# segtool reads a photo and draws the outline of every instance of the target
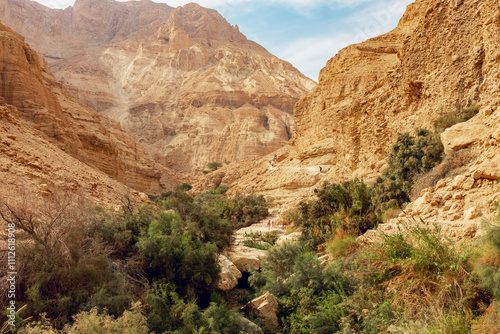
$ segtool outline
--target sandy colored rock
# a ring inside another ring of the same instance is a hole
[[[464,212],[464,218],[467,220],[472,220],[481,216],[481,212],[475,207],[471,207],[471,208],[465,211]]]
[[[23,119],[16,107],[0,106],[0,179],[0,193],[3,201],[16,202],[24,199],[36,203],[45,201],[46,196],[69,196],[82,197],[96,204],[105,206],[120,205],[128,198],[133,202],[140,202],[144,200],[140,192],[134,191],[101,171],[90,166],[68,154],[49,140],[43,132],[34,128],[32,123]]]
[[[15,107],[19,112],[14,114],[30,122],[32,127],[44,134],[45,139],[73,157],[134,189],[152,194],[158,194],[176,185],[182,178],[175,173],[156,164],[129,135],[122,131],[119,124],[70,98],[61,90],[61,84],[41,67],[37,53],[24,42],[24,38],[0,23],[0,63],[0,90],[4,103]]]
[[[218,261],[221,268],[221,272],[220,272],[217,284],[217,288],[221,290],[226,291],[233,289],[238,283],[238,279],[242,277],[241,273],[238,269],[228,258],[223,255],[219,255]]]
[[[263,250],[248,247],[244,246],[237,246],[229,252],[229,257],[232,262],[237,268],[240,272],[250,272],[253,270],[259,270],[261,265],[261,261],[267,256],[267,252]]]
[[[493,24],[485,26],[484,22],[499,10],[495,0],[470,0],[457,7],[452,0],[439,1],[417,0],[408,7],[397,28],[386,34],[346,48],[330,59],[320,74],[319,83],[314,91],[299,101],[294,109],[295,127],[290,145],[278,151],[278,155],[288,151],[288,158],[280,162],[273,168],[266,164],[264,159],[245,162],[227,168],[222,182],[233,188],[235,193],[248,189],[262,193],[276,206],[314,199],[313,190],[320,187],[326,181],[337,183],[361,176],[368,183],[373,181],[385,168],[389,152],[399,133],[422,127],[433,131],[433,123],[442,111],[452,111],[459,107],[467,107],[475,100],[480,108],[491,106],[494,110],[500,103],[500,91],[495,83],[500,75],[498,41],[500,37],[500,27]],[[500,125],[498,111],[488,116],[481,112],[470,120],[447,129],[442,137],[447,153],[464,148],[478,155],[470,162],[483,172],[482,165],[487,166],[488,170],[483,177],[498,178],[496,171],[488,161],[500,155],[499,142],[490,144]],[[309,176],[296,170],[313,171],[324,164],[330,166],[325,173],[318,173],[316,182],[301,182]],[[280,187],[285,178],[290,186],[287,190]],[[194,187],[199,193],[204,188],[199,184]],[[435,189],[453,191],[444,185]],[[446,184],[451,185],[454,180],[447,180]],[[483,187],[478,184],[472,187]]]
[[[236,26],[232,26],[217,12],[192,3],[175,9],[166,5],[149,1],[117,2],[110,0],[77,0],[74,6],[61,10],[50,9],[26,0],[0,0],[0,18],[26,36],[28,42],[46,57],[56,78],[61,79],[65,91],[95,110],[120,122],[123,129],[129,133],[159,162],[178,171],[189,172],[194,169],[199,176],[209,162],[231,162],[261,157],[283,146],[291,138],[294,104],[316,86],[315,82],[305,77],[290,64],[275,57],[262,47],[246,38]]]
[[[455,189],[460,189],[465,181],[466,179],[467,178],[463,175],[457,175],[454,180],[452,184],[452,187]]]
[[[254,299],[245,305],[241,310],[247,313],[251,313],[260,318],[263,319],[264,325],[273,328],[279,328],[279,321],[277,316],[278,310],[278,302],[274,296],[268,292],[263,295],[259,297]]]
[[[287,235],[280,236],[277,240],[276,243],[276,245],[280,245],[284,243],[291,242],[295,242],[299,240],[302,234],[302,232],[294,232]]]

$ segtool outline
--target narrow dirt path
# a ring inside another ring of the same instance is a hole
[[[250,239],[246,235],[254,233],[266,234],[269,233],[275,233],[279,235],[277,236],[285,235],[286,229],[283,229],[280,223],[277,213],[278,213],[278,209],[273,209],[275,210],[271,210],[270,215],[263,220],[256,224],[246,227],[240,229],[235,232],[235,239],[234,244],[236,245],[243,244],[245,240]],[[274,222],[273,226],[268,226],[268,221]]]

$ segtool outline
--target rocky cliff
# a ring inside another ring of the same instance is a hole
[[[159,166],[143,152],[141,146],[122,130],[117,122],[100,115],[93,110],[82,105],[63,93],[61,85],[43,67],[36,52],[31,49],[22,36],[0,23],[0,98],[4,107],[4,119],[9,124],[3,135],[12,135],[14,146],[6,144],[11,150],[4,151],[3,159],[15,155],[26,155],[20,163],[36,168],[37,178],[44,184],[56,184],[62,177],[52,177],[49,171],[64,174],[68,179],[69,184],[73,183],[72,174],[77,178],[83,173],[106,176],[122,183],[127,186],[114,184],[117,190],[128,187],[148,193],[158,193],[178,182],[175,173]],[[57,161],[52,160],[49,151],[57,146],[57,152],[52,155]],[[31,173],[27,173],[25,178],[19,178],[29,183]],[[4,165],[4,171],[15,173],[9,169],[9,162]],[[99,183],[89,182],[86,187],[95,183],[95,188]],[[119,196],[115,193],[104,198]],[[20,136],[13,133],[26,133]],[[65,159],[69,165],[64,166]],[[77,170],[72,171],[73,164]],[[40,149],[40,155],[35,154]],[[33,128],[26,131],[26,127]]]
[[[272,155],[250,163],[223,169],[205,178],[196,187],[202,189],[219,184],[230,184],[235,192],[250,188],[266,194],[277,203],[292,203],[312,196],[312,191],[324,181],[337,182],[359,176],[369,181],[382,172],[391,146],[400,132],[411,131],[416,127],[433,128],[433,122],[441,112],[469,106],[474,102],[480,107],[480,113],[468,122],[459,124],[447,130],[442,138],[448,153],[465,149],[473,152],[474,159],[463,166],[459,184],[453,179],[447,179],[437,186],[422,193],[426,197],[417,204],[414,212],[443,221],[480,219],[477,213],[492,214],[491,204],[499,197],[493,180],[498,179],[500,164],[497,160],[500,144],[496,131],[500,127],[497,108],[500,103],[498,80],[500,73],[500,54],[497,46],[500,39],[500,7],[496,0],[471,0],[467,1],[445,0],[418,0],[408,7],[397,28],[382,36],[345,48],[329,61],[321,72],[318,87],[310,94],[299,101],[295,108],[295,128],[292,145],[278,151],[276,163],[271,163]],[[437,191],[441,201],[433,201],[431,195]]]
[[[122,3],[113,1],[77,0],[75,5],[64,10],[52,10],[31,2],[22,0],[0,0],[0,18],[27,36],[27,41],[47,57],[56,78],[63,82],[64,89],[84,103],[121,122],[122,127],[135,138],[162,164],[183,172],[200,171],[211,161],[228,162],[263,156],[283,146],[291,137],[293,120],[292,111],[295,103],[315,86],[314,82],[300,74],[292,65],[277,58],[255,43],[250,41],[215,11],[192,4],[174,9],[168,6],[147,1]]]

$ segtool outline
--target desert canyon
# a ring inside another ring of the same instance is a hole
[[[485,222],[498,221],[500,158],[500,7],[498,0],[417,0],[408,6],[395,30],[342,49],[323,66],[317,84],[286,61],[277,58],[260,45],[248,39],[216,11],[194,3],[176,7],[150,1],[79,0],[65,9],[52,9],[30,0],[0,0],[0,191],[2,198],[30,196],[37,202],[61,192],[78,194],[93,204],[112,209],[105,222],[113,221],[130,203],[161,208],[151,226],[168,220],[172,231],[178,222],[182,233],[191,232],[193,221],[212,222],[185,213],[194,207],[203,212],[224,206],[215,200],[205,208],[203,200],[222,195],[235,200],[222,209],[219,216],[234,224],[239,200],[249,194],[266,202],[266,214],[253,224],[237,222],[230,245],[219,246],[203,226],[197,226],[199,240],[217,245],[217,284],[209,276],[205,283],[223,295],[228,305],[237,304],[237,294],[250,288],[252,275],[265,274],[268,238],[259,249],[248,246],[256,235],[275,235],[276,246],[301,239],[301,229],[289,219],[303,203],[313,203],[325,183],[338,184],[356,179],[371,185],[387,170],[393,148],[401,133],[416,134],[419,127],[433,133],[437,119],[444,113],[473,106],[478,112],[471,118],[445,129],[439,136],[444,149],[443,162],[467,156],[454,170],[412,194],[408,203],[394,208],[392,216],[356,235],[355,247],[369,247],[401,232],[401,226],[438,226],[445,240],[458,244],[479,241],[486,233]],[[144,238],[155,232],[142,226],[128,229],[116,243],[137,242],[128,248],[140,249],[142,258],[131,256],[114,262],[124,276],[144,281],[139,300],[150,303],[153,269],[143,264],[155,257]],[[257,333],[270,333],[282,327],[299,334],[283,315],[292,301],[267,293],[238,307],[245,314],[253,314],[243,321]],[[475,316],[498,312],[496,290],[482,295],[482,310]],[[318,247],[319,269],[336,262],[325,246]],[[172,208],[154,201],[161,197],[173,206],[180,186],[189,187],[179,196],[191,204]],[[496,327],[469,325],[474,333],[494,333],[500,327],[497,313]],[[392,333],[407,333],[399,322],[382,327]],[[356,256],[351,254],[339,266],[346,270]],[[312,313],[300,319],[314,328]],[[135,276],[126,271],[135,266],[144,270]],[[360,307],[359,320],[372,310]],[[216,232],[225,233],[222,225],[213,225]],[[333,243],[345,230],[325,241]],[[281,285],[298,278],[291,274]],[[218,163],[217,168],[207,170],[210,163]],[[329,299],[324,294],[315,301]],[[210,301],[199,307],[205,311]]]

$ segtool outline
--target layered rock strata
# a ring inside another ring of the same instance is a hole
[[[43,67],[36,52],[25,43],[23,37],[0,23],[0,98],[9,111],[11,121],[17,117],[27,121],[30,126],[46,141],[68,156],[78,160],[87,165],[89,169],[95,169],[133,189],[149,193],[158,193],[169,187],[173,187],[177,182],[177,176],[172,172],[156,164],[129,135],[122,131],[118,123],[106,117],[97,114],[94,110],[82,105],[64,93],[59,83]],[[49,159],[43,163],[50,165]],[[162,176],[165,181],[161,184]]]
[[[77,0],[74,6],[63,10],[52,10],[24,0],[1,0],[0,5],[0,17],[27,36],[28,42],[45,55],[56,77],[63,82],[65,90],[78,99],[103,114],[114,118],[162,164],[183,172],[201,171],[208,162],[230,162],[263,156],[285,145],[291,136],[293,120],[292,111],[297,100],[315,87],[315,83],[304,76],[290,64],[273,56],[262,47],[249,40],[215,11],[192,4],[174,9],[168,6],[151,2],[122,2],[89,0]],[[24,24],[25,20],[38,23]]]
[[[496,160],[499,142],[496,130],[499,126],[497,108],[500,104],[500,89],[497,83],[500,75],[500,54],[497,45],[500,38],[500,10],[497,1],[418,0],[408,7],[397,28],[382,36],[345,48],[329,61],[321,72],[318,88],[298,102],[294,110],[295,126],[292,144],[262,159],[227,167],[208,175],[195,186],[195,191],[222,184],[230,185],[235,193],[249,189],[265,194],[277,207],[313,197],[313,190],[325,181],[338,182],[360,176],[369,182],[384,170],[388,154],[399,133],[422,127],[432,130],[434,121],[440,113],[466,107],[475,102],[480,108],[480,113],[467,122],[459,124],[447,130],[442,136],[447,152],[465,149],[476,153],[476,159],[464,166],[463,178],[481,174],[469,190],[464,190],[464,198],[469,198],[476,203],[489,201],[498,191],[488,180],[498,177],[499,164]],[[458,204],[465,209],[449,215],[445,205],[426,218],[441,220],[467,220],[466,212],[477,204]],[[478,211],[491,213],[491,209],[479,204]],[[450,187],[454,180],[444,180],[446,187]]]

